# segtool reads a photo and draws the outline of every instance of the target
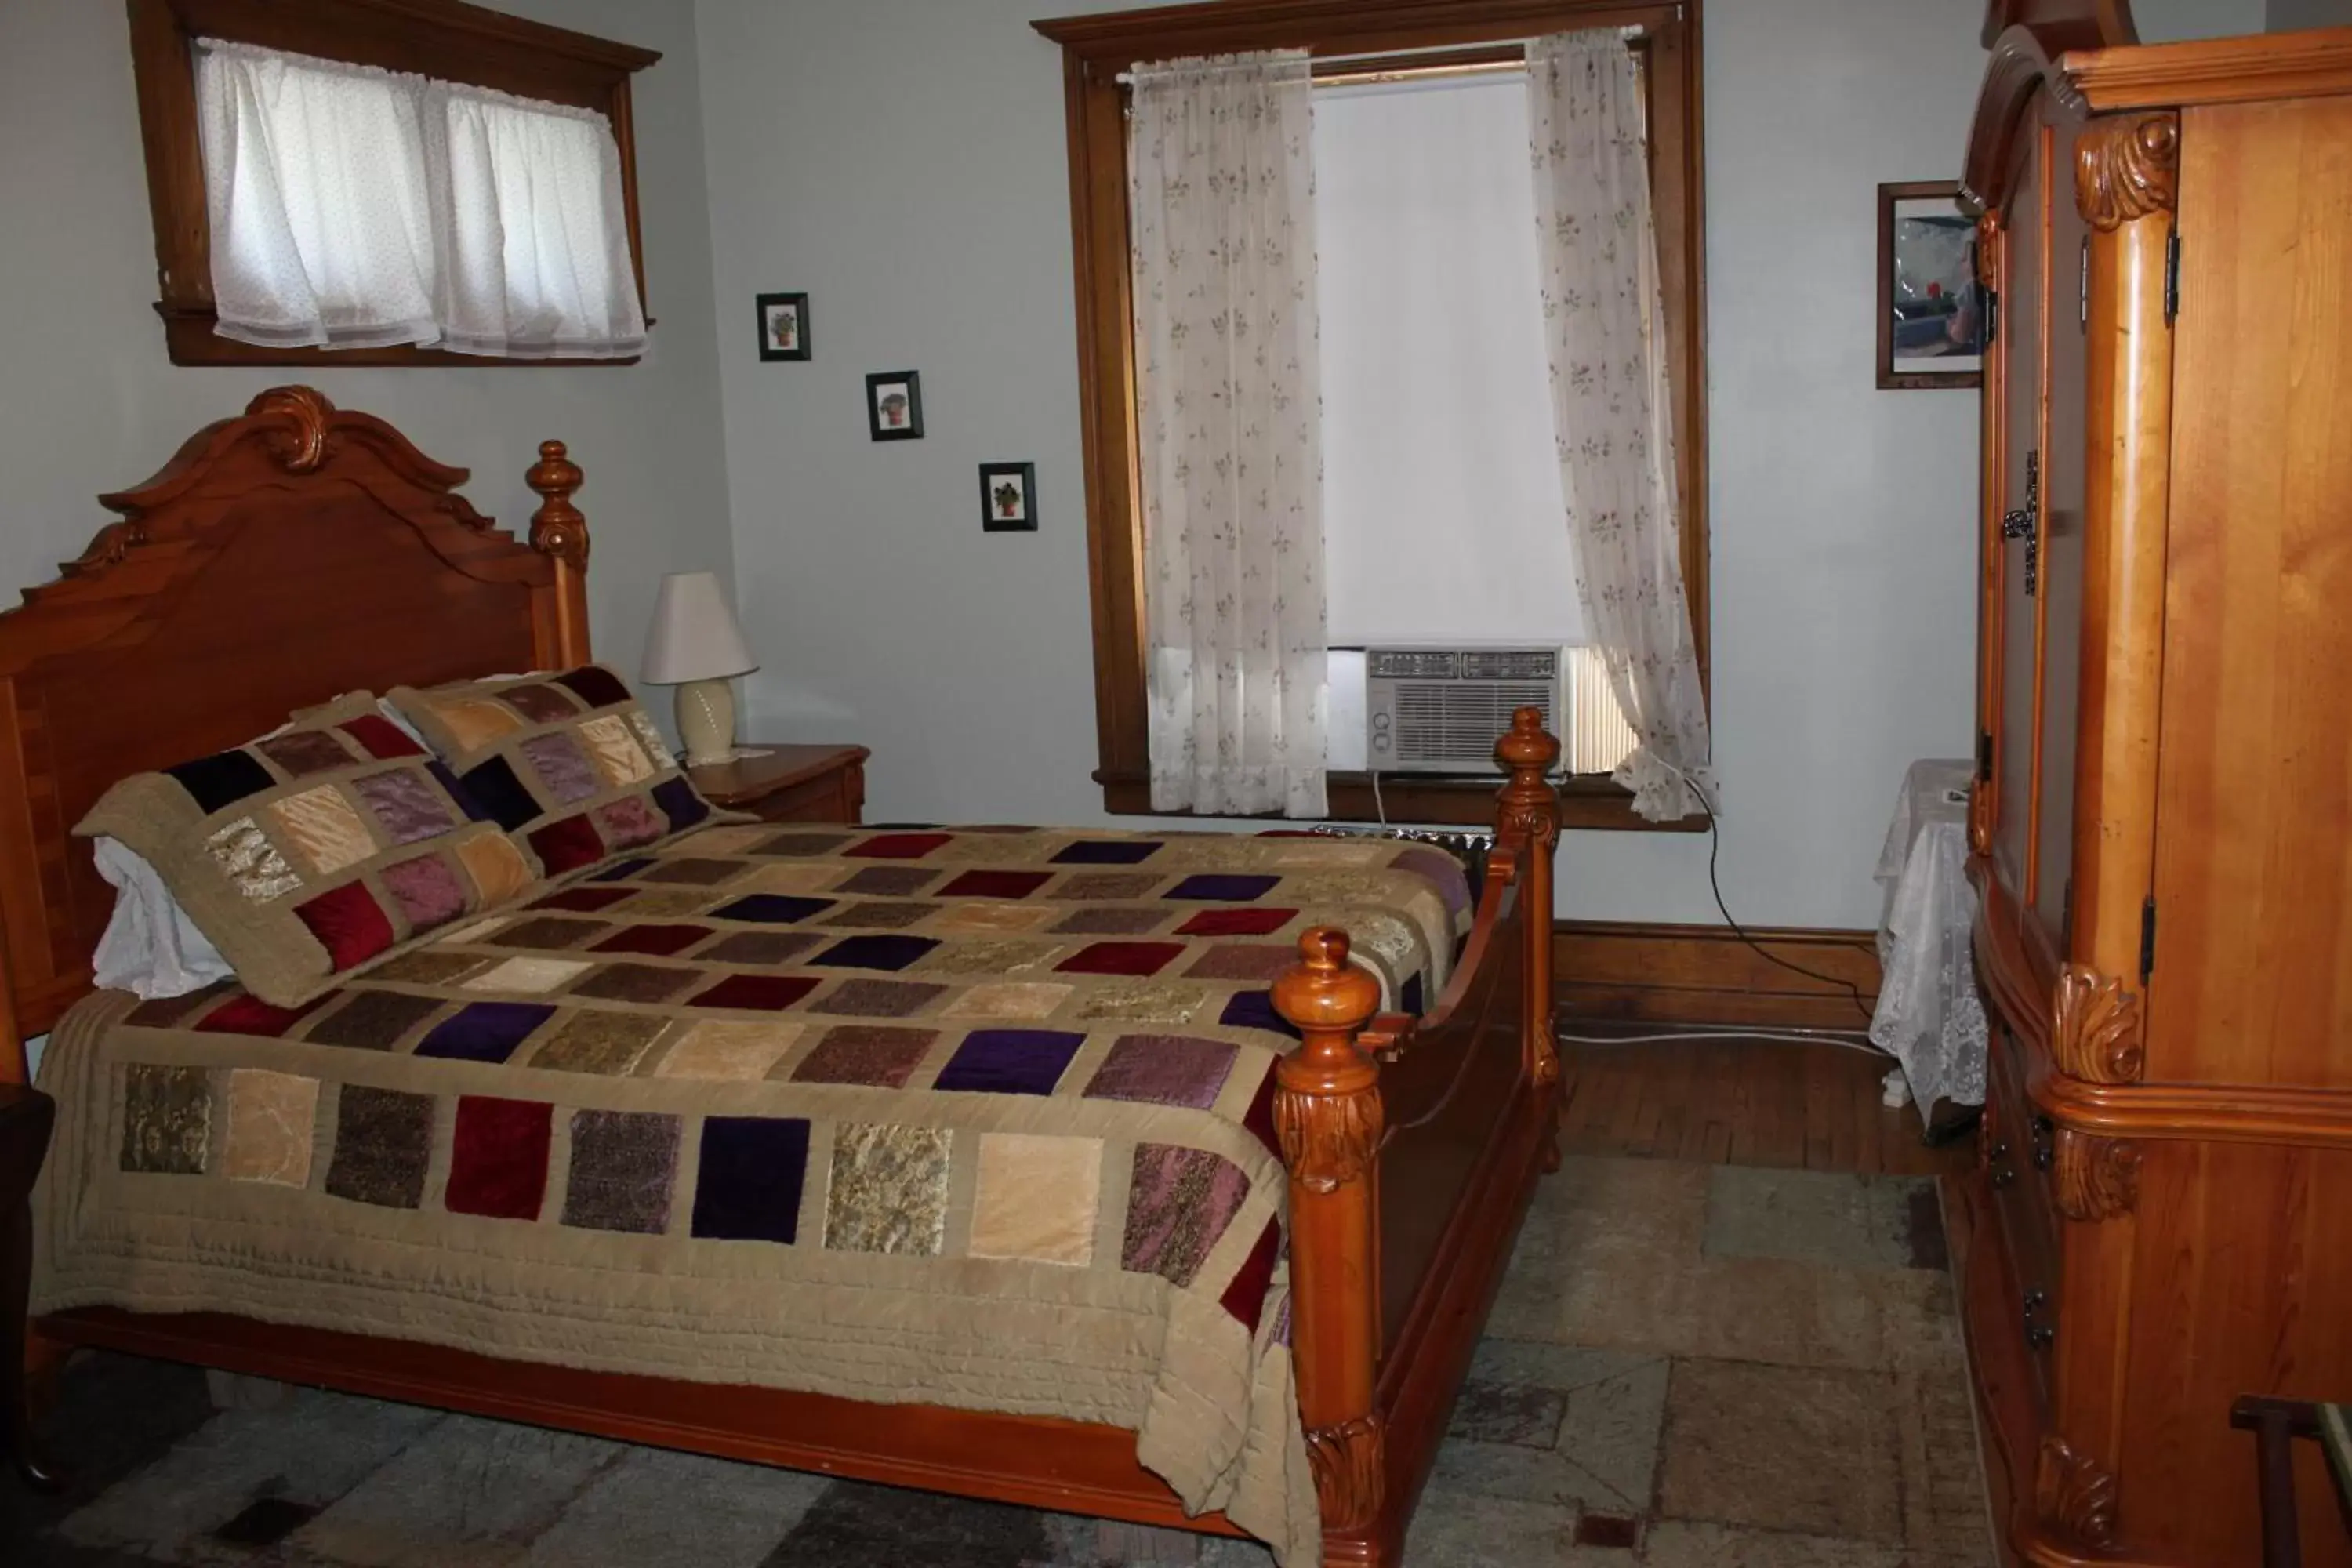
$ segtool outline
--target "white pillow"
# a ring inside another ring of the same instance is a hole
[[[230,965],[188,918],[149,862],[117,840],[101,836],[94,840],[95,863],[101,876],[118,889],[113,913],[93,955],[94,980],[99,988],[127,990],[145,1000],[186,994],[234,973]]]

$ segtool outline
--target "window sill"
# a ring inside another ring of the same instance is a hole
[[[409,345],[359,349],[286,348],[265,346],[222,336],[215,331],[216,316],[211,309],[176,309],[159,303],[154,308],[164,321],[170,362],[178,366],[231,365],[316,368],[323,366],[362,368],[404,366],[467,367],[593,367],[638,364],[641,356],[603,359],[471,355]]]
[[[1491,827],[1496,816],[1496,796],[1502,781],[1496,777],[1457,777],[1383,773],[1376,800],[1370,774],[1337,772],[1328,776],[1327,822]],[[1601,775],[1576,775],[1560,784],[1560,822],[1564,829],[1702,833],[1707,828],[1704,816],[1673,822],[1650,822],[1633,814],[1632,793]],[[1191,813],[1152,811],[1148,779],[1098,773],[1106,811],[1113,815],[1184,817]],[[1270,814],[1262,820],[1284,820]]]

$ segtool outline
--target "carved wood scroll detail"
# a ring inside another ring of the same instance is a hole
[[[1328,1535],[1368,1528],[1377,1521],[1381,1510],[1385,1467],[1383,1424],[1377,1415],[1355,1418],[1338,1425],[1307,1429],[1306,1436],[1324,1531]]]
[[[2058,1070],[2074,1079],[2099,1084],[2126,1084],[2139,1081],[2145,1068],[2140,998],[2118,979],[2104,976],[2084,966],[2069,963],[2059,974],[2054,995],[2051,1049]]]
[[[2085,1546],[2100,1547],[2112,1544],[2116,1529],[2116,1482],[2113,1473],[2087,1456],[2077,1453],[2061,1436],[2045,1433],[2039,1448],[2036,1484],[2036,1510],[2043,1522]]]
[[[1515,710],[1512,727],[1497,742],[1495,753],[1509,777],[1498,794],[1496,826],[1498,838],[1523,838],[1538,855],[1550,856],[1559,834],[1559,790],[1549,781],[1549,771],[1560,753],[1560,742],[1542,729],[1540,710],[1530,706]]]
[[[529,543],[535,549],[584,569],[590,548],[585,518],[571,499],[585,480],[582,469],[569,459],[565,443],[550,439],[540,446],[540,460],[525,475],[527,485],[542,497],[542,504],[531,514]]]
[[[297,384],[273,388],[257,395],[247,405],[246,412],[250,418],[273,418],[283,422],[278,427],[263,432],[263,446],[281,467],[297,475],[316,472],[332,456],[338,444],[333,430],[336,408],[323,394],[309,386]]]
[[[2055,1131],[2053,1184],[2057,1207],[2067,1219],[2095,1223],[2132,1214],[2137,1203],[2141,1154],[2136,1142],[2080,1132],[2062,1126]]]
[[[1363,1178],[1380,1147],[1384,1123],[1377,1063],[1356,1045],[1354,1036],[1379,1005],[1379,984],[1370,974],[1349,962],[1349,937],[1336,927],[1317,927],[1300,937],[1301,963],[1278,977],[1272,995],[1276,1009],[1301,1030],[1305,1044],[1278,1063],[1275,1114],[1278,1142],[1293,1180],[1314,1193],[1328,1194]]]
[[[2095,120],[2085,126],[2076,143],[2076,198],[2079,214],[2095,228],[2107,233],[2125,222],[2177,207],[2179,132],[2178,114],[2166,112]]]

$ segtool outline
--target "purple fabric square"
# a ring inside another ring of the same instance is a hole
[[[1172,1145],[1139,1143],[1133,1160],[1129,1213],[1122,1248],[1121,1267],[1129,1271],[1159,1274],[1179,1287],[1189,1286],[1250,1192],[1248,1179],[1240,1168],[1211,1152]]]
[[[699,1172],[691,1218],[691,1234],[697,1237],[760,1240],[791,1245],[795,1242],[810,1139],[810,1121],[800,1119],[736,1118],[711,1117],[703,1122]]]
[[[517,750],[528,759],[551,798],[569,805],[585,800],[600,792],[602,783],[584,750],[570,733],[559,731],[523,742]]]
[[[452,867],[437,855],[429,855],[382,868],[378,874],[408,921],[412,934],[443,924],[465,911],[466,895]]]
[[[1045,1096],[1050,1094],[1085,1040],[1083,1034],[1040,1030],[984,1030],[970,1033],[935,1080],[938,1089]]]
[[[1206,873],[1188,877],[1162,896],[1167,899],[1251,903],[1263,897],[1282,879],[1276,875]]]
[[[1214,1103],[1239,1053],[1237,1046],[1221,1041],[1170,1035],[1134,1035],[1118,1037],[1084,1092],[1087,1098],[1150,1102],[1207,1110]]]
[[[1390,863],[1394,868],[1414,872],[1435,885],[1449,912],[1459,916],[1471,907],[1471,896],[1466,874],[1461,861],[1448,852],[1423,845],[1414,845],[1401,850]]]
[[[504,689],[498,693],[499,699],[535,723],[557,722],[575,717],[580,711],[578,704],[563,692],[547,684],[535,682]]]
[[[662,818],[656,816],[642,796],[630,795],[610,802],[593,811],[604,838],[614,849],[632,848],[657,841],[667,831]]]
[[[1401,1010],[1417,1016],[1424,1011],[1424,986],[1423,975],[1417,973],[1406,980],[1401,990],[1400,998]]]
[[[709,912],[712,918],[759,923],[796,923],[834,906],[835,900],[773,894],[756,894],[739,899]]]
[[[414,1054],[419,1057],[458,1058],[490,1063],[504,1063],[536,1028],[556,1011],[553,1005],[519,1003],[486,1002],[468,1005],[435,1027],[417,1046]]]
[[[863,935],[845,938],[809,962],[814,965],[897,972],[910,966],[940,944],[935,939],[894,933]]]
[[[256,742],[254,747],[293,780],[350,766],[355,760],[330,730],[300,730]]]
[[[488,808],[460,783],[457,776],[444,763],[436,759],[428,761],[423,765],[471,822],[494,820]]]
[[[1052,863],[1077,865],[1126,865],[1140,863],[1163,847],[1161,841],[1115,840],[1097,841],[1082,840],[1066,846],[1052,858]]]
[[[421,769],[403,768],[358,779],[352,785],[387,837],[395,844],[405,844],[445,834],[457,826],[446,795]]]
[[[672,832],[682,832],[700,823],[709,816],[710,809],[682,774],[669,778],[656,785],[650,793],[655,805],[659,807],[668,821]]]
[[[635,858],[614,864],[583,879],[591,882],[611,882],[627,879],[636,875],[655,863],[650,858]]]
[[[1270,991],[1244,991],[1233,994],[1218,1021],[1223,1026],[1255,1028],[1280,1034],[1295,1039],[1303,1038],[1301,1032],[1280,1015],[1272,1003]]]

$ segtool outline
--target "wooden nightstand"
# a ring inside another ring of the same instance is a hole
[[[773,822],[859,823],[865,795],[863,763],[870,753],[866,747],[801,744],[764,747],[765,753],[721,764],[688,770],[696,787],[715,805],[753,813]]]
[[[0,1446],[27,1481],[49,1490],[58,1485],[58,1473],[41,1455],[32,1436],[26,1383],[26,1319],[33,1237],[29,1196],[48,1147],[55,1114],[55,1102],[43,1092],[25,1085],[0,1084]]]

